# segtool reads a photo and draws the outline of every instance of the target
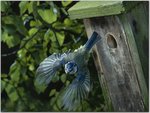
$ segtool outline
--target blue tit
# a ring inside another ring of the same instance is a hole
[[[78,68],[77,64],[73,61],[71,61],[65,64],[65,70],[66,74],[75,74],[76,73]]]
[[[101,38],[101,36],[97,34],[99,33],[93,32],[92,36],[90,38],[84,45],[77,49],[72,52],[68,52],[61,54],[55,54],[55,53],[48,57],[42,62],[41,63],[37,69],[36,74],[37,75],[35,81],[35,82],[39,84],[39,85],[42,84],[48,85],[52,79],[56,74],[57,71],[62,67],[64,67],[65,73],[70,74],[74,74],[76,77],[72,82],[66,89],[63,95],[62,100],[62,107],[67,110],[69,111],[74,110],[72,111],[76,110],[77,106],[79,106],[82,101],[87,97],[91,89],[91,87],[90,74],[88,69],[87,66],[89,55],[89,53],[91,49]]]

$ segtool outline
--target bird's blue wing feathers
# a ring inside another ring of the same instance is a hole
[[[65,52],[64,54],[60,55],[62,54],[53,54],[45,59],[44,60],[44,61],[40,63],[39,67],[37,68],[36,75],[37,75],[35,81],[37,83],[40,85],[45,84],[45,85],[49,84],[51,80],[55,75],[58,69],[61,68],[61,67],[64,63],[64,57],[68,56],[67,55]]]
[[[69,111],[74,110],[72,111],[76,110],[76,108],[80,105],[81,101],[87,97],[90,90],[91,89],[90,84],[90,77],[89,72],[87,68],[85,68],[81,70],[77,73],[77,76],[69,86],[66,90],[64,95],[63,96],[62,100],[64,109],[68,110]]]

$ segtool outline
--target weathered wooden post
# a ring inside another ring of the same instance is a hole
[[[97,31],[102,37],[102,40],[97,44],[93,50],[95,54],[93,54],[99,75],[100,84],[101,84],[105,98],[106,103],[108,107],[108,111],[148,111],[148,106],[149,102],[148,95],[148,34],[149,30],[148,27],[149,23],[148,22],[149,6],[148,2],[113,1],[98,1],[94,2],[90,1],[83,1],[78,3],[68,10],[71,19],[83,19],[86,30],[88,37],[92,34],[93,31]]]

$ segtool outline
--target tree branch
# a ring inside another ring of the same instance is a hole
[[[26,41],[19,49],[14,51],[10,53],[3,54],[0,56],[5,57],[10,56],[17,53],[18,51],[19,50],[25,47],[28,42],[36,36],[39,31],[40,31],[42,27],[40,27],[37,32],[28,39],[26,40],[22,40],[25,41]]]

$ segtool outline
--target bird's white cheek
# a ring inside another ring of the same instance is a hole
[[[64,68],[66,75],[68,72],[67,65],[65,63],[65,70]]]
[[[65,73],[68,74],[69,71],[66,67],[65,69]]]

